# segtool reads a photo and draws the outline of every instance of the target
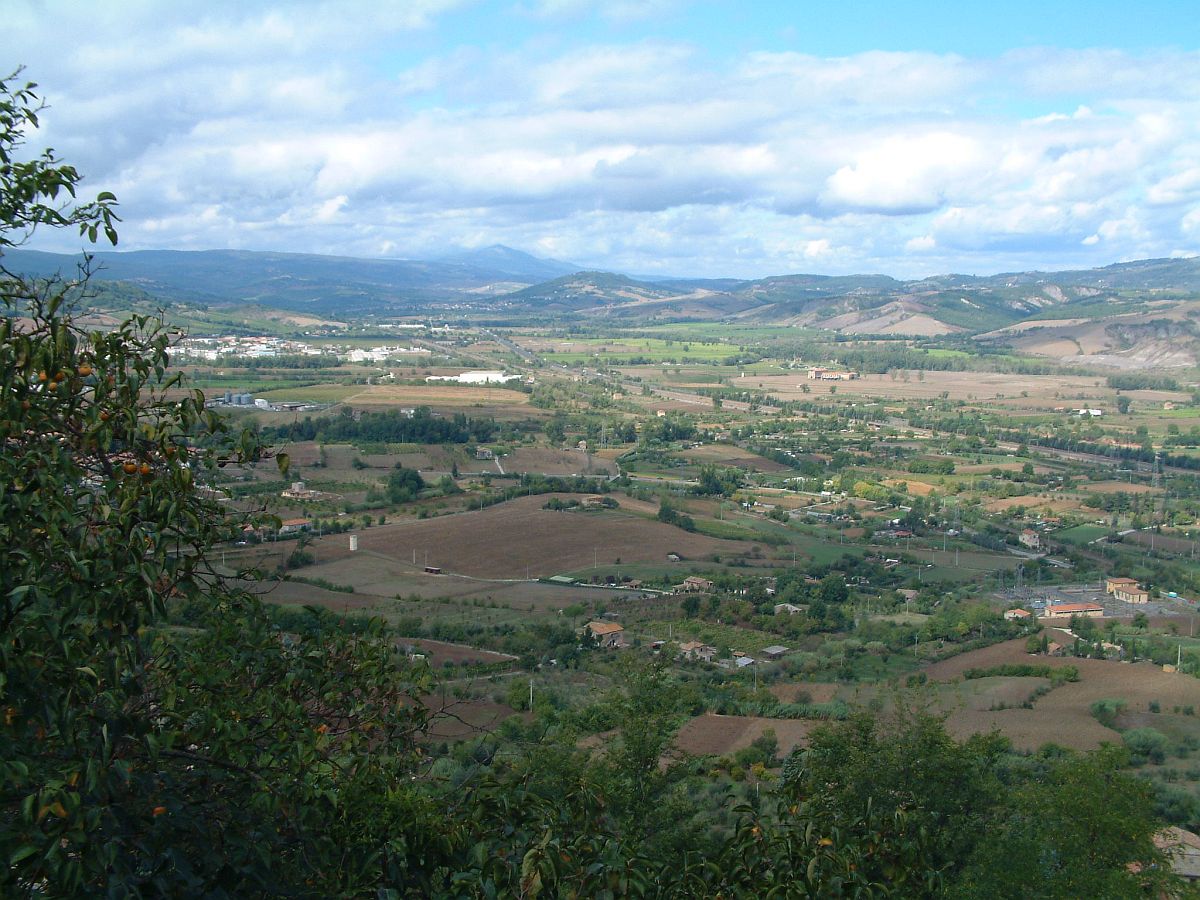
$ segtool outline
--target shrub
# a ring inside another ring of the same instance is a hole
[[[1099,722],[1107,727],[1113,727],[1117,717],[1127,704],[1123,699],[1100,699],[1091,704],[1090,712]]]
[[[1132,756],[1133,765],[1141,765],[1148,761],[1157,764],[1165,762],[1168,740],[1165,735],[1153,728],[1137,728],[1124,733],[1124,741]]]

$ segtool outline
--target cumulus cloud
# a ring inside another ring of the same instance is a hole
[[[100,5],[84,20],[66,0],[19,1],[7,12],[6,33],[25,53],[51,102],[37,145],[51,144],[89,176],[89,188],[116,190],[124,206],[124,247],[238,247],[417,257],[457,245],[500,242],[588,264],[642,272],[755,275],[795,269],[928,274],[933,266],[976,272],[1111,262],[1114,258],[1187,252],[1200,235],[1200,53],[1025,49],[986,60],[944,54],[873,51],[835,58],[748,48],[721,54],[689,40],[642,37],[633,22],[662,3],[599,4],[590,0],[540,0],[489,12],[499,30],[507,17],[534,31],[520,43],[465,43],[441,25],[448,17],[486,14],[460,0],[340,5],[318,0],[285,6],[213,1],[201,9],[155,0]],[[561,22],[619,17],[604,42],[565,37]]]
[[[962,188],[972,186],[989,168],[980,143],[969,136],[944,131],[903,137],[887,137],[859,152],[851,164],[841,167],[828,178],[825,198],[830,204],[863,210],[891,213],[929,212],[947,203]]]

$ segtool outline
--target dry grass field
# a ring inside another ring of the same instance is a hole
[[[819,723],[801,720],[778,719],[744,716],[725,716],[710,713],[695,717],[684,724],[675,738],[675,745],[680,751],[692,755],[725,755],[747,747],[766,730],[773,730],[777,736],[780,757],[788,755],[792,749],[804,742],[809,734]]]
[[[927,496],[939,488],[928,483],[909,478],[890,478],[880,482],[887,487],[896,488],[903,484],[906,488],[908,493],[913,496]]]
[[[618,468],[615,462],[595,454],[588,454],[578,449],[564,450],[528,447],[519,447],[499,462],[505,473],[558,475],[562,476],[583,475],[603,476],[617,473]]]
[[[491,407],[519,407],[528,405],[530,396],[519,391],[497,387],[452,384],[400,385],[369,385],[346,397],[342,402],[356,407],[427,406],[432,408],[484,406]]]
[[[1006,498],[990,501],[984,504],[984,509],[991,513],[1002,512],[1018,506],[1041,512],[1049,511],[1049,514],[1057,515],[1082,509],[1083,505],[1080,501],[1060,496],[1050,499],[1043,498],[1036,494]]]
[[[1005,373],[928,371],[922,379],[914,374],[907,382],[901,377],[894,378],[889,374],[869,374],[852,381],[824,383],[810,381],[805,374],[751,376],[732,382],[738,388],[764,390],[783,400],[796,400],[805,397],[802,387],[808,386],[810,399],[827,395],[834,386],[838,397],[871,397],[889,400],[935,400],[945,392],[949,399],[991,400],[1027,392],[1029,398],[1021,398],[1032,407],[1072,406],[1079,395],[1092,400],[1106,401],[1110,407],[1116,392],[1102,385],[1097,388],[1095,377],[1043,376],[1015,376]]]
[[[1080,491],[1087,493],[1112,494],[1122,492],[1130,494],[1161,494],[1164,490],[1150,485],[1129,483],[1118,481],[1095,481],[1097,482],[1081,483],[1079,487]]]
[[[776,473],[788,471],[789,467],[730,444],[715,444],[711,443],[682,452],[681,456],[690,462],[702,464],[714,464],[767,473]]]

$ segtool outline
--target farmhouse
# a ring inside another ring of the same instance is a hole
[[[1147,603],[1149,598],[1148,592],[1141,588],[1136,579],[1124,577],[1113,577],[1106,580],[1106,591],[1118,600],[1129,603]]]
[[[682,584],[677,586],[677,589],[686,592],[696,592],[709,593],[714,590],[714,586],[713,581],[696,576],[689,576],[683,580]]]
[[[279,528],[278,535],[283,536],[311,531],[311,521],[303,518],[284,520]]]
[[[593,621],[586,624],[585,629],[597,642],[600,647],[619,647],[624,646],[624,627],[614,622],[605,622]]]
[[[679,648],[681,656],[687,659],[697,659],[709,662],[713,659],[717,652],[715,647],[696,641],[693,641],[681,644]]]
[[[764,648],[761,652],[764,657],[771,660],[775,660],[781,658],[786,652],[787,654],[789,648],[778,645],[775,645]]]
[[[1019,537],[1019,542],[1024,546],[1033,550],[1037,550],[1041,548],[1040,536],[1037,532],[1027,528],[1022,531]]]
[[[1200,835],[1177,827],[1168,827],[1154,836],[1154,843],[1161,849],[1167,850],[1171,857],[1171,865],[1174,872],[1190,883],[1200,882]]]
[[[1010,621],[1019,621],[1024,622],[1028,621],[1032,618],[1032,614],[1027,610],[1019,608],[1008,609],[1004,614],[1004,619]]]
[[[1051,618],[1058,617],[1064,617],[1079,616],[1091,618],[1102,618],[1104,614],[1104,608],[1098,604],[1084,602],[1078,603],[1072,602],[1049,604],[1046,609],[1046,616]]]
[[[490,460],[494,459],[494,453],[490,448],[482,447],[478,447],[475,452],[475,456],[476,460]]]
[[[785,613],[789,615],[793,615],[805,612],[803,607],[784,602],[786,603],[779,603],[774,605],[774,614],[779,615]]]
[[[837,371],[822,367],[813,367],[809,369],[808,376],[808,380],[837,381],[847,381],[859,378],[859,373],[855,371]]]
[[[292,483],[290,488],[286,489],[281,492],[281,497],[291,499],[308,499],[310,495],[316,493],[306,488],[304,481],[298,481]]]
[[[316,501],[335,499],[339,499],[340,495],[315,490],[307,488],[303,481],[292,482],[290,487],[281,491],[281,497],[287,499]]]

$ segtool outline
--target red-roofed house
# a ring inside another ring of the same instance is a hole
[[[601,647],[619,647],[624,645],[623,626],[613,622],[604,622],[595,621],[587,623],[585,629]]]

